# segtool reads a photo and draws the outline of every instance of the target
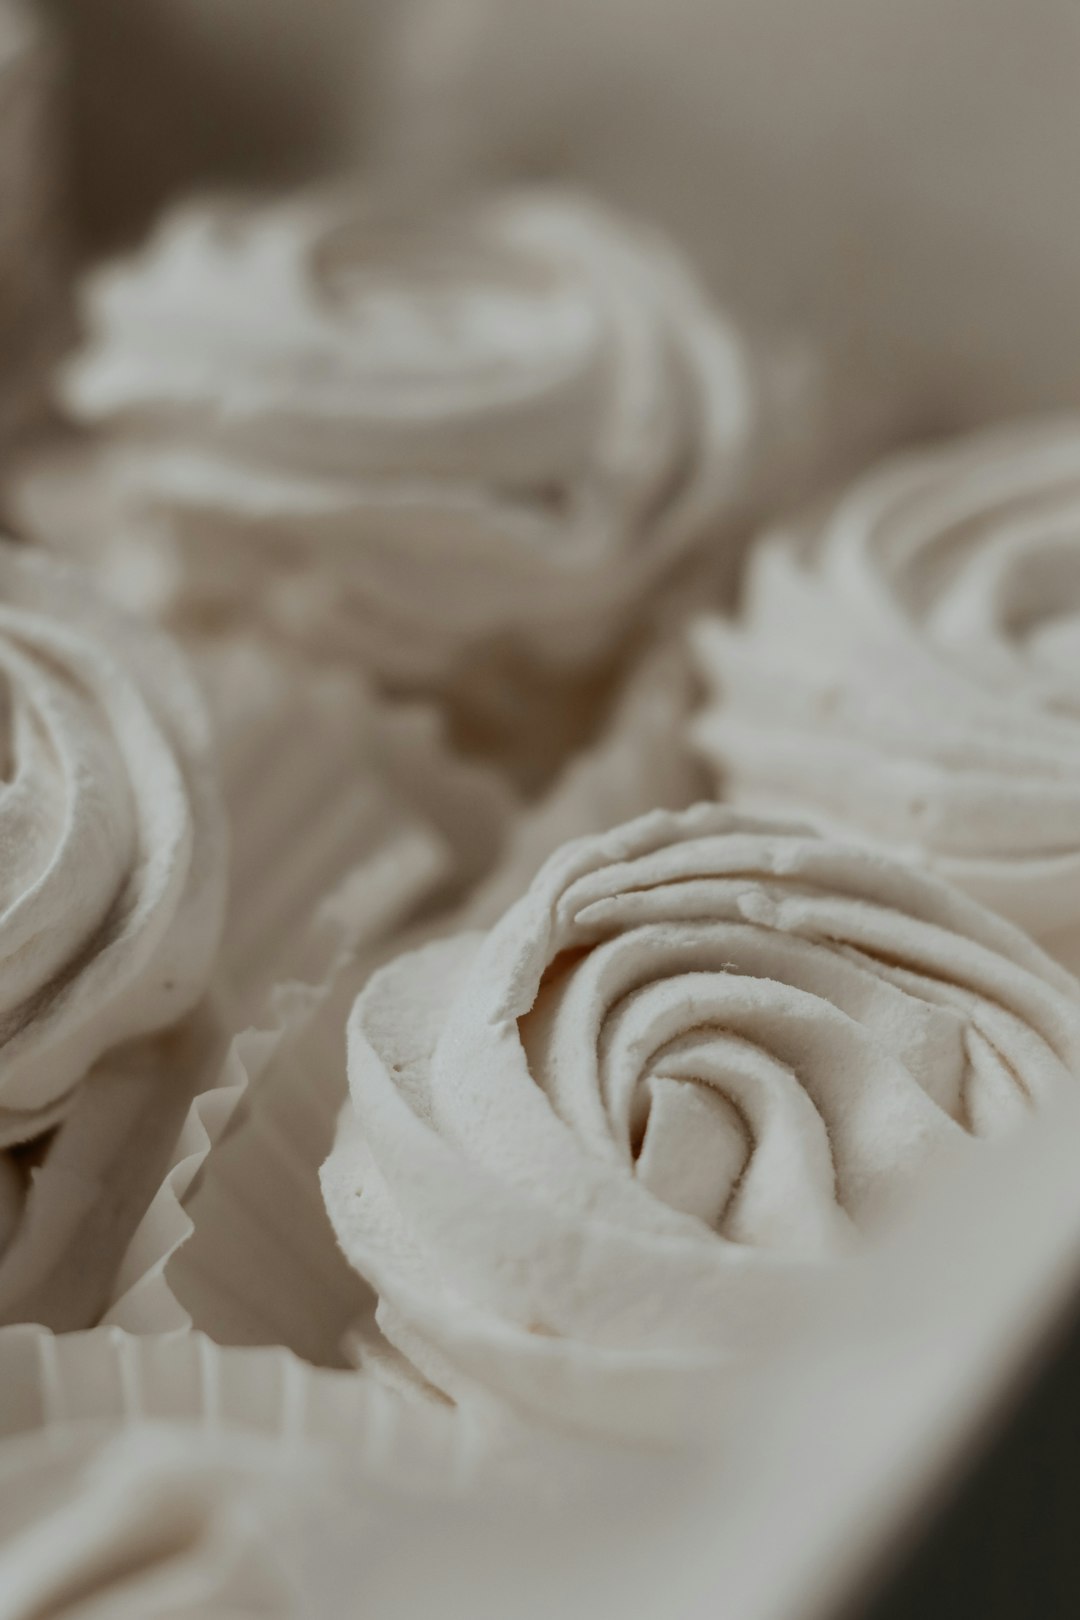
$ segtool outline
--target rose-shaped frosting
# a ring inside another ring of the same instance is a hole
[[[719,767],[723,792],[748,806],[789,808],[906,849],[1031,931],[1071,963],[1078,960],[1063,931],[1080,926],[1080,421],[1048,420],[996,430],[932,451],[895,459],[860,479],[831,511],[765,543],[751,561],[741,623],[706,622],[696,637],[699,663],[711,694],[694,727],[699,748]]]
[[[208,980],[221,921],[224,883],[224,834],[203,711],[181,659],[160,634],[128,620],[98,600],[82,574],[4,545],[0,547],[0,1055],[0,1147],[27,1140],[64,1115],[76,1086],[99,1057],[120,1043],[171,1025],[195,1003]]]
[[[106,431],[76,482],[99,512],[128,597],[184,622],[238,614],[321,653],[349,654],[396,684],[433,684],[507,642],[548,666],[580,668],[609,647],[658,579],[695,541],[710,538],[738,495],[752,408],[744,348],[669,246],[582,198],[521,191],[478,202],[421,223],[387,219],[353,198],[308,197],[264,207],[191,206],[169,217],[140,258],[98,275],[88,295],[89,343],[66,373],[62,399],[76,420]],[[47,463],[36,495],[55,501],[59,485]],[[25,501],[33,520],[35,479]]]
[[[631,1433],[664,1430],[769,1343],[828,1267],[915,1190],[930,1166],[977,1150],[972,1139],[1003,1130],[1073,1083],[1080,1064],[1080,1013],[1074,980],[1016,929],[939,880],[871,851],[706,804],[681,813],[659,812],[559,850],[523,897],[486,936],[463,936],[400,958],[375,976],[356,1004],[349,1027],[350,1106],[323,1176],[327,1204],[344,1252],[378,1290],[380,1330],[434,1386],[460,1399],[480,1387],[532,1412]]]

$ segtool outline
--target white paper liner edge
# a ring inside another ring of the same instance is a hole
[[[36,1326],[21,1325],[0,1330],[0,1442],[30,1432],[81,1425],[124,1427],[149,1421],[194,1425],[205,1431],[247,1431],[292,1444],[330,1446],[344,1450],[351,1464],[402,1479],[455,1488],[468,1481],[478,1452],[479,1429],[450,1409],[425,1409],[403,1401],[375,1381],[354,1372],[316,1369],[278,1347],[220,1347],[198,1332],[139,1337],[110,1326],[62,1336]]]
[[[279,984],[269,992],[265,1019],[234,1036],[210,1084],[192,1100],[165,1176],[129,1246],[115,1280],[104,1322],[138,1333],[159,1333],[190,1328],[191,1317],[174,1295],[165,1273],[172,1255],[186,1242],[195,1227],[183,1203],[195,1178],[251,1087],[255,1087],[284,1040],[311,1022],[323,1004],[337,975],[345,970],[361,942],[359,926],[350,927],[340,895],[322,907],[312,930],[319,943],[311,952],[311,966],[320,960],[325,966],[317,982]],[[398,896],[404,911],[416,892],[411,888]],[[425,884],[433,869],[421,860],[417,868]],[[389,922],[380,914],[379,927]]]

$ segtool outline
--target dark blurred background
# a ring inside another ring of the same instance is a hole
[[[38,0],[68,35],[75,203],[84,242],[102,247],[137,232],[167,193],[191,182],[299,178],[371,163],[441,194],[478,176],[553,175],[575,177],[676,229],[724,291],[752,314],[814,332],[830,345],[872,401],[905,397],[935,427],[1077,400],[1080,381],[1075,289],[1080,280],[1080,220],[1074,193],[1080,165],[1080,9],[1073,0],[714,0],[142,0]]]
[[[375,0],[137,0],[40,0],[39,8],[59,29],[67,59],[67,97],[71,131],[71,191],[73,211],[83,246],[97,252],[138,235],[166,197],[191,185],[303,180],[350,165],[368,143],[367,115],[373,103],[378,31],[388,8]]]
[[[1005,1620],[1074,1620],[1080,1609],[1080,1307],[1076,1308],[1044,1366],[961,1480],[954,1485],[931,1525],[898,1560],[882,1590],[856,1603],[846,1620]]]

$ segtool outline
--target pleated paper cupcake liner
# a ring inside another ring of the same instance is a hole
[[[360,868],[318,912],[305,955],[318,972],[311,983],[294,982],[273,986],[255,1023],[232,1038],[217,1068],[203,1071],[202,1088],[191,1103],[166,1171],[119,1267],[106,1316],[108,1322],[142,1334],[184,1330],[193,1324],[225,1344],[284,1344],[313,1362],[341,1365],[340,1337],[366,1298],[365,1287],[339,1254],[319,1195],[318,1168],[331,1145],[336,1117],[346,1093],[344,1028],[349,1006],[371,967],[391,948],[393,907],[370,908],[379,877]],[[370,937],[362,944],[353,899],[370,925]]]
[[[333,1145],[337,1117],[346,1100],[345,1027],[351,1003],[378,962],[448,931],[486,925],[522,891],[545,858],[566,839],[625,820],[659,800],[678,807],[697,797],[701,779],[682,741],[681,718],[689,702],[688,667],[679,647],[661,647],[625,690],[602,737],[573,764],[549,795],[519,820],[490,876],[457,904],[413,917],[408,926],[373,931],[361,946],[354,934],[330,971],[324,959],[315,983],[275,993],[271,1019],[234,1039],[216,1082],[193,1105],[168,1175],[125,1257],[106,1319],[136,1333],[161,1333],[195,1326],[223,1344],[282,1344],[316,1365],[349,1365],[354,1324],[372,1313],[372,1295],[341,1255],[323,1205],[318,1171]]]
[[[169,1162],[174,1140],[189,1108],[207,1052],[216,1046],[216,1034],[205,1016],[195,1015],[167,1036],[134,1043],[105,1058],[78,1088],[71,1108],[51,1136],[33,1148],[36,1164],[29,1169],[13,1235],[0,1257],[0,1322],[37,1321],[63,1331],[92,1325],[108,1302],[112,1277]]]
[[[324,979],[339,950],[367,946],[423,905],[432,905],[471,877],[475,866],[494,856],[510,814],[510,801],[491,773],[460,764],[451,756],[429,711],[385,705],[362,682],[345,673],[319,673],[252,640],[210,637],[189,649],[209,702],[220,761],[232,839],[230,896],[218,989],[233,1031],[252,1021],[273,986],[292,981],[314,983]]]
[[[227,927],[212,991],[204,1008],[173,1031],[106,1056],[80,1086],[54,1133],[36,1143],[20,1209],[7,1210],[4,1224],[16,1227],[0,1259],[0,1321],[37,1320],[63,1331],[89,1326],[110,1302],[110,1281],[151,1202],[150,1225],[165,1252],[180,1236],[160,1237],[166,1208],[179,1221],[177,1199],[251,1080],[263,1070],[286,1032],[307,1026],[343,965],[414,914],[426,901],[451,890],[456,856],[434,817],[426,817],[413,791],[399,788],[379,735],[383,717],[352,684],[307,682],[246,647],[228,647],[212,660],[234,854]],[[483,804],[486,778],[477,778],[477,799]],[[18,1193],[7,1175],[4,1195]]]
[[[363,1286],[340,1257],[322,1207],[317,1178],[345,1092],[344,1028],[349,1006],[371,967],[403,928],[445,909],[502,846],[509,817],[509,798],[490,774],[451,759],[431,711],[387,706],[349,676],[319,676],[246,640],[208,644],[196,664],[209,694],[221,751],[234,848],[231,901],[214,1001],[228,1042],[203,1070],[168,1164],[120,1268],[106,1314],[109,1321],[144,1334],[185,1328],[192,1322],[225,1343],[283,1343],[317,1363],[340,1364],[340,1338],[363,1298]]]
[[[317,1169],[330,1150],[336,1117],[345,1095],[345,1018],[363,968],[352,966],[332,990],[299,990],[277,1000],[283,1015],[274,1033],[252,1031],[234,1040],[218,1088],[197,1100],[189,1115],[173,1167],[125,1257],[107,1319],[134,1332],[161,1332],[195,1325],[224,1344],[282,1344],[315,1364],[343,1366],[341,1346],[346,1329],[367,1304],[366,1287],[340,1254],[321,1201]]]
[[[0,1329],[0,1444],[25,1433],[92,1426],[121,1428],[148,1422],[191,1425],[206,1433],[245,1432],[296,1445],[326,1446],[340,1452],[354,1468],[377,1471],[381,1477],[451,1488],[467,1484],[483,1452],[483,1432],[465,1413],[406,1403],[375,1381],[353,1372],[314,1368],[280,1347],[221,1347],[199,1332],[153,1336],[130,1335],[113,1326],[58,1336],[38,1326],[24,1325]]]

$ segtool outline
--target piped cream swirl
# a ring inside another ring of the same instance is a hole
[[[701,750],[718,768],[724,793],[749,806],[813,813],[842,828],[905,849],[1036,934],[1074,966],[1080,954],[1068,935],[1080,922],[1080,421],[1050,420],[1022,424],[886,463],[858,480],[831,511],[765,543],[750,564],[742,621],[706,623],[697,634],[698,661],[710,693],[694,729]]]
[[[1018,931],[938,880],[867,850],[709,805],[681,813],[656,812],[606,834],[565,845],[487,936],[462,936],[401,958],[375,976],[354,1007],[348,1038],[351,1097],[323,1185],[343,1251],[380,1292],[380,1329],[432,1384],[462,1400],[482,1389],[532,1413],[623,1432],[666,1432],[763,1349],[828,1270],[915,1193],[929,1169],[976,1151],[975,1139],[1009,1129],[1080,1074],[1080,1014],[1074,981]]]
[[[210,977],[223,908],[225,836],[201,705],[183,664],[166,639],[101,603],[82,574],[0,544],[0,1146],[27,1140],[63,1116],[74,1089],[100,1056],[120,1043],[171,1025],[199,999]]]
[[[84,476],[116,521],[108,525],[118,582],[135,602],[178,620],[241,616],[318,652],[352,655],[395,684],[431,685],[507,645],[549,667],[579,669],[610,649],[655,584],[696,542],[713,541],[738,500],[755,403],[742,343],[663,240],[581,198],[540,192],[506,193],[422,222],[387,219],[355,199],[309,198],[252,208],[191,206],[169,217],[142,256],[99,274],[88,297],[89,341],[66,375],[62,399],[76,420],[104,431]]]

